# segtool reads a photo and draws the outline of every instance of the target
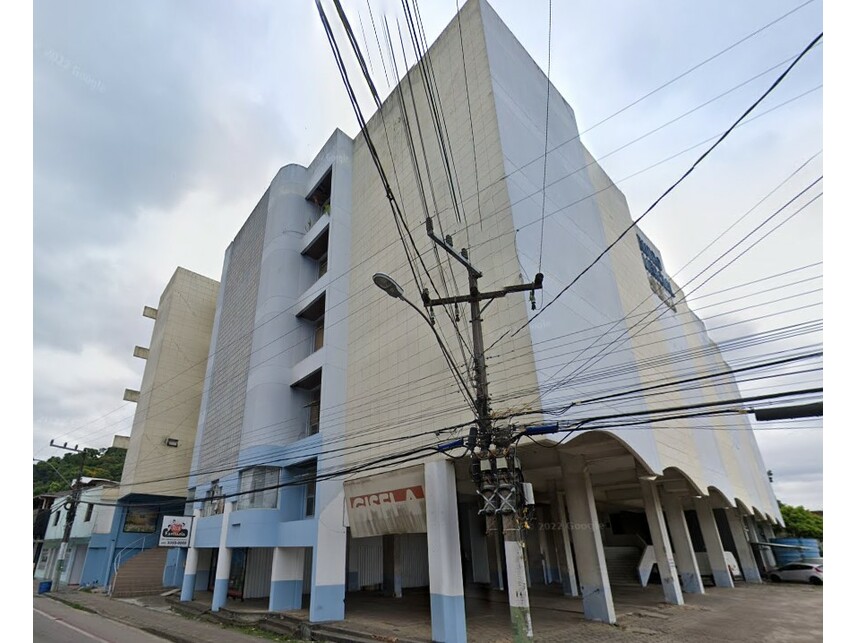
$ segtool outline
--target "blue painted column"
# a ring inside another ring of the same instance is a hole
[[[269,603],[269,611],[284,611],[301,609],[305,552],[304,548],[294,547],[290,548],[282,547],[275,547],[273,553],[272,570]]]
[[[194,597],[194,591],[199,558],[199,552],[195,545],[196,535],[196,526],[201,514],[200,509],[195,509],[193,513],[193,532],[191,540],[191,545],[188,549],[180,598],[182,602],[192,601]]]
[[[704,590],[701,577],[683,509],[681,497],[673,493],[663,493],[663,506],[674,551],[674,556],[678,573],[683,591],[689,593],[703,594]]]
[[[590,478],[585,460],[582,456],[561,454],[560,458],[568,512],[571,520],[571,532],[579,575],[580,591],[583,598],[584,617],[588,620],[593,620],[612,624],[616,623],[616,617],[597,512]]]
[[[427,524],[428,559],[429,565],[432,632],[432,641],[440,643],[463,642],[467,641],[463,584],[459,537],[456,486],[453,464],[446,459],[424,464]]]
[[[658,566],[661,584],[665,599],[668,604],[683,605],[684,601],[678,577],[672,546],[665,522],[659,491],[657,484],[654,480],[642,479],[640,481],[646,516]]]
[[[700,526],[712,575],[716,586],[734,588],[734,582],[726,560],[721,538],[716,523],[712,509],[710,498],[702,497],[696,497],[693,502]]]
[[[229,517],[233,509],[234,503],[226,501],[222,518],[220,540],[211,611],[216,612],[226,604],[231,563],[232,549],[226,546],[229,523]]]
[[[725,508],[725,512],[730,531],[734,542],[738,556],[738,561],[742,569],[742,573],[745,581],[749,583],[761,583],[762,581],[755,558],[748,540],[747,535],[741,515],[737,509],[729,508]]]

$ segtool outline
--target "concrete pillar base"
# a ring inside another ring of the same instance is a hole
[[[568,513],[572,522],[572,536],[578,569],[585,618],[612,624],[616,623],[616,618],[611,589],[607,571],[599,524],[591,482],[582,457],[562,454],[561,459]]]
[[[427,522],[428,526],[427,536],[430,577],[429,582],[431,606],[432,640],[439,643],[449,643],[467,640],[464,601],[463,582],[460,549],[455,475],[452,462],[440,460],[426,463],[424,467]]]

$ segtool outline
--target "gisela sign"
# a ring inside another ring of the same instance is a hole
[[[347,482],[344,484],[348,517],[352,535],[357,538],[398,533],[422,533],[427,531],[426,520],[424,478],[422,465],[394,472]]]
[[[424,494],[424,490],[422,486],[409,487],[360,496],[351,498],[350,503],[352,508],[359,508],[378,505],[419,500],[425,498]]]

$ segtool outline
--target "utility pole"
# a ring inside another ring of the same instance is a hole
[[[477,421],[466,442],[471,451],[471,475],[482,503],[479,513],[486,516],[490,528],[502,526],[507,572],[509,602],[515,642],[533,640],[533,634],[527,587],[523,530],[526,526],[526,507],[533,504],[532,487],[523,481],[523,475],[512,438],[511,427],[499,428],[492,424],[482,328],[482,313],[493,300],[514,292],[531,291],[530,300],[535,309],[535,290],[542,288],[543,275],[539,272],[532,283],[505,287],[495,291],[480,293],[477,280],[483,275],[471,264],[466,248],[458,252],[453,248],[451,236],[441,239],[434,233],[431,219],[426,219],[426,227],[429,238],[465,267],[468,273],[469,294],[435,299],[431,298],[426,288],[421,295],[425,307],[470,303],[471,312]]]
[[[53,591],[59,590],[60,577],[64,567],[72,529],[75,518],[80,496],[81,482],[83,474],[86,455],[85,449],[80,450],[77,445],[73,448],[67,446],[67,442],[62,445],[55,444],[52,438],[50,446],[82,454],[82,458],[78,475],[75,483],[72,488],[71,498],[66,503],[67,513],[63,536],[60,546],[52,577],[51,587]]]

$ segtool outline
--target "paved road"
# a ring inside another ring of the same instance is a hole
[[[38,643],[161,643],[167,640],[92,613],[73,608],[59,602],[50,600],[40,600],[35,602],[33,609],[33,642]]]

